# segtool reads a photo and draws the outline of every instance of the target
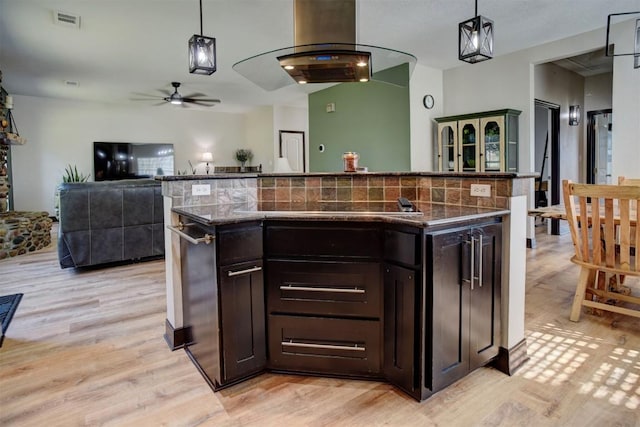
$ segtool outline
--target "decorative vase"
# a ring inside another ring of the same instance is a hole
[[[246,162],[242,162],[241,161],[240,172],[244,173],[246,170]]]

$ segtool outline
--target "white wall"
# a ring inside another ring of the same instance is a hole
[[[175,152],[175,167],[180,170],[189,170],[189,159],[200,173],[204,173],[204,164],[197,161],[202,152],[211,151],[216,165],[237,165],[233,155],[235,149],[245,145],[245,115],[214,112],[168,106],[147,107],[136,107],[62,100],[15,95],[13,112],[20,134],[27,138],[27,145],[12,147],[12,166],[15,209],[33,211],[43,210],[53,214],[55,188],[61,182],[64,169],[67,164],[77,165],[80,172],[93,174],[93,141],[174,143]]]
[[[279,156],[280,140],[280,136],[279,131],[283,130],[294,131],[300,131],[304,132],[305,142],[305,158],[306,170],[309,171],[309,150],[311,146],[309,139],[309,132],[308,107],[306,108],[287,106],[274,106],[273,111],[273,162]],[[272,162],[270,170],[273,171],[273,164]]]
[[[612,173],[615,183],[618,176],[640,177],[640,116],[640,69],[633,69],[633,56],[620,56],[614,58],[613,86],[612,91],[613,116],[612,137],[613,150],[612,163]],[[635,18],[615,26],[612,31],[612,39],[616,44],[615,49],[616,53],[632,53]]]
[[[608,109],[612,109],[612,97],[613,73],[605,73],[599,75],[587,77],[585,79],[584,92],[585,90],[584,101],[584,107],[583,114],[585,126],[586,126],[586,112]]]
[[[246,115],[245,129],[246,135],[246,148],[250,148],[255,155],[249,164],[256,166],[262,164],[264,173],[272,171],[273,158],[274,154],[272,141],[273,125],[273,108],[270,106],[264,106],[253,110]],[[232,164],[237,164],[237,161]]]
[[[560,169],[560,181],[566,179],[584,182],[584,175],[583,160],[586,147],[586,142],[583,136],[583,126],[568,126],[569,105],[580,105],[584,117],[584,77],[568,70],[551,63],[534,66],[534,97],[538,99],[560,105],[560,161],[562,165]],[[550,163],[545,166],[550,168]],[[581,117],[581,123],[585,118]]]
[[[444,107],[443,86],[443,71],[418,64],[414,68],[410,81],[410,133],[411,171],[434,171],[433,163],[434,141],[435,134],[433,119],[443,116]],[[435,101],[433,109],[426,109],[423,104],[423,97],[428,94],[432,95]]]

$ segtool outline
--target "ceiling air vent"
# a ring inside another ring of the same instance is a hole
[[[60,11],[54,11],[54,23],[58,25],[80,29],[80,16],[78,15]]]

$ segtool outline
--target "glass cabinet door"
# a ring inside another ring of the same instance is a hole
[[[489,117],[480,119],[481,137],[483,158],[481,171],[497,172],[504,171],[504,117]]]
[[[440,123],[438,126],[438,138],[439,142],[438,153],[439,160],[438,171],[457,171],[458,169],[456,160],[458,156],[457,137],[457,122],[451,122],[449,123]]]
[[[478,119],[466,120],[459,121],[460,143],[460,164],[461,170],[471,172],[480,170],[479,159],[480,149],[479,151]]]

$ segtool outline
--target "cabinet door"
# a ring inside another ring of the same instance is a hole
[[[438,143],[437,151],[438,155],[437,163],[434,168],[439,171],[458,171],[458,139],[457,130],[458,132],[457,122],[453,122],[439,123],[437,139]]]
[[[210,385],[215,389],[221,385],[220,354],[220,339],[218,293],[219,289],[216,279],[215,244],[192,244],[181,238],[182,286],[182,293],[184,316],[184,325],[189,334],[185,347],[192,359],[198,366]]]
[[[475,278],[473,288],[470,293],[470,369],[472,370],[487,363],[491,359],[497,355],[500,343],[500,303],[501,281],[501,224],[492,224],[478,228],[472,229],[470,236],[474,242],[473,246],[475,253],[474,260]]]
[[[223,381],[228,382],[261,370],[266,366],[266,349],[264,295],[262,264],[261,260],[254,261],[220,268],[220,295],[223,368]]]
[[[505,171],[505,129],[504,116],[498,116],[494,117],[489,117],[480,119],[481,148],[481,171],[485,171],[496,172]]]
[[[430,285],[433,293],[432,317],[432,359],[433,379],[432,390],[436,391],[441,389],[467,374],[469,367],[469,312],[470,242],[468,238],[468,227],[447,232],[435,233],[428,236],[430,257],[430,268],[432,272]]]
[[[384,268],[384,375],[391,383],[413,394],[419,386],[416,373],[416,320],[419,313],[416,313],[416,305],[418,296],[416,286],[416,276],[414,271],[387,263]]]
[[[480,171],[480,150],[479,119],[470,119],[468,120],[460,120],[458,123],[459,141],[458,164],[458,170],[460,171],[471,172]]]

